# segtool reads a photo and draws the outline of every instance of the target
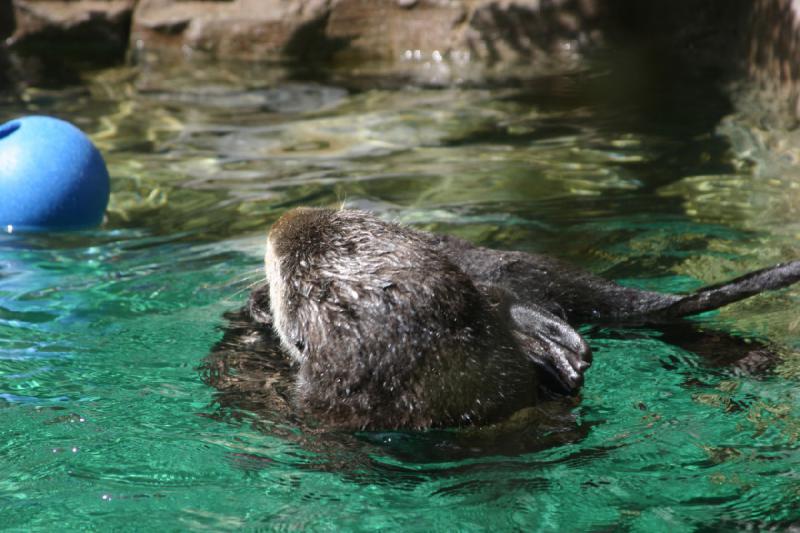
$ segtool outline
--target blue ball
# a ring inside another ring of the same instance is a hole
[[[98,225],[102,220],[109,198],[110,185],[108,171],[100,153],[84,133],[70,123],[55,118],[43,116],[26,116],[0,125],[0,231],[25,230],[31,231],[81,229]]]

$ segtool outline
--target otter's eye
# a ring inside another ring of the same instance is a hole
[[[298,341],[294,343],[295,348],[300,352],[303,352],[305,347],[304,343],[302,341]]]

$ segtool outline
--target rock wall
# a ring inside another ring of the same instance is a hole
[[[50,49],[55,41],[76,48],[89,48],[119,53],[129,42],[135,52],[169,50],[187,54],[201,54],[215,58],[278,61],[297,59],[351,63],[369,61],[399,63],[424,60],[443,61],[476,61],[488,64],[515,63],[573,55],[582,49],[601,42],[602,0],[195,0],[0,0],[0,35],[12,35],[6,42],[11,48]]]
[[[746,78],[750,83],[742,84],[738,93],[742,110],[755,121],[771,123],[775,126],[795,128],[800,120],[800,0],[754,0],[745,37]]]
[[[750,83],[748,97],[758,99],[759,92],[768,95],[770,113],[800,117],[800,0],[197,0],[0,0],[0,50],[51,59],[70,53],[84,59],[122,61],[126,54],[135,59],[158,53],[172,53],[172,59],[194,56],[349,67],[363,74],[368,65],[378,65],[380,74],[430,71],[429,81],[448,83],[470,75],[479,77],[524,66],[532,73],[573,69],[583,56],[610,44],[658,49],[653,61],[670,54],[684,56],[690,66],[739,72]]]
[[[200,54],[213,58],[278,61],[297,59],[344,63],[379,62],[399,64],[423,60],[464,62],[470,61],[488,65],[507,65],[547,61],[554,63],[594,49],[605,42],[607,36],[640,34],[643,39],[666,36],[674,44],[697,36],[702,53],[704,35],[727,28],[728,13],[737,13],[746,0],[651,0],[645,3],[638,0],[0,0],[0,37],[10,36],[7,47],[51,50],[54,42],[72,49],[90,48],[120,54],[130,45],[135,52],[171,50],[183,54]]]
[[[380,64],[383,69],[403,71],[415,66],[437,70],[443,65],[462,66],[468,63],[484,66],[515,65],[548,61],[552,63],[569,59],[584,49],[601,41],[598,24],[601,19],[597,0],[295,0],[291,2],[276,0],[190,1],[167,0],[140,0],[134,13],[130,39],[137,54],[162,48],[220,58],[271,60],[300,60],[352,66]]]
[[[324,0],[301,0],[290,2],[274,0],[191,1],[163,0],[140,0],[134,14],[131,35],[131,41],[137,50],[168,48],[181,50],[187,53],[198,52],[219,58],[230,58],[254,60],[282,60],[296,54],[302,56],[306,52],[303,41],[319,42],[322,37],[321,30],[330,13],[331,2]]]

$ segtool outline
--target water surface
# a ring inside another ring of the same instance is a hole
[[[730,110],[720,91],[702,80],[655,77],[636,84],[612,66],[602,64],[586,72],[494,87],[360,89],[324,81],[284,80],[265,67],[240,70],[190,69],[163,74],[124,68],[89,73],[83,83],[0,96],[0,121],[31,112],[71,119],[90,134],[106,156],[114,183],[107,223],[98,230],[66,235],[3,235],[0,244],[0,526],[9,530],[291,529],[310,530],[579,530],[684,531],[782,527],[800,520],[800,400],[800,325],[797,288],[760,296],[698,319],[698,326],[767,345],[776,356],[766,370],[718,364],[701,354],[675,346],[658,331],[584,328],[596,356],[580,402],[570,413],[572,427],[544,428],[523,424],[498,442],[463,451],[459,434],[316,435],[225,400],[203,380],[203,359],[222,336],[223,314],[243,304],[250,285],[259,280],[263,232],[283,211],[297,205],[345,205],[364,208],[423,229],[453,233],[484,245],[552,254],[630,285],[671,292],[688,290],[800,255],[796,183],[752,171],[753,162],[736,153],[716,125]],[[565,437],[547,442],[548,431]]]

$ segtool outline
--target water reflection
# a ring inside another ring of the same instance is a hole
[[[641,191],[681,179],[684,168],[731,172],[721,139],[710,134],[713,124],[726,110],[723,104],[707,106],[716,89],[666,77],[643,86],[624,68],[610,69],[604,64],[593,70],[567,76],[551,76],[493,89],[475,88],[352,90],[316,82],[286,81],[284,71],[255,66],[240,71],[226,67],[163,70],[110,69],[91,75],[84,86],[54,90],[28,89],[16,104],[0,105],[1,116],[30,112],[53,113],[70,118],[89,131],[106,155],[114,181],[109,227],[146,227],[156,232],[188,231],[199,237],[226,236],[263,227],[273,220],[283,204],[388,201],[416,210],[457,210],[458,206],[520,205],[550,215],[546,204],[550,199],[614,195],[622,191]],[[664,120],[673,110],[680,120]]]
[[[798,255],[795,181],[766,165],[719,122],[731,109],[716,87],[668,65],[655,74],[651,65],[600,60],[597,66],[573,75],[509,81],[501,86],[428,88],[331,82],[332,78],[300,79],[276,67],[217,65],[210,68],[110,69],[0,97],[0,120],[26,113],[50,113],[74,121],[92,135],[107,157],[115,186],[106,225],[93,233],[0,238],[0,406],[5,438],[0,441],[5,477],[0,483],[0,501],[13,528],[82,527],[99,519],[123,529],[133,520],[224,527],[299,523],[313,530],[358,517],[380,526],[474,523],[477,529],[497,527],[498,518],[517,530],[543,523],[558,529],[705,527],[773,527],[795,517],[798,427],[797,380],[800,372],[796,289],[754,298],[695,321],[697,328],[722,331],[735,347],[716,353],[704,343],[675,347],[692,340],[690,333],[594,329],[585,331],[597,355],[579,406],[570,406],[542,432],[541,420],[524,418],[508,430],[481,434],[323,434],[281,410],[281,380],[264,387],[264,358],[210,359],[205,370],[220,392],[200,381],[196,367],[221,336],[222,314],[241,305],[251,283],[259,279],[264,228],[285,210],[299,204],[357,206],[424,229],[454,233],[484,245],[554,254],[629,285],[677,293]],[[763,343],[778,355],[763,369],[750,353]]]
[[[716,128],[731,106],[713,83],[663,65],[655,68],[625,55],[600,59],[595,67],[575,74],[516,81],[494,88],[475,87],[362,89],[287,78],[285,70],[256,65],[161,69],[116,68],[89,73],[83,85],[47,89],[31,88],[0,102],[0,119],[25,112],[54,113],[76,122],[90,133],[106,155],[114,181],[106,228],[133,228],[179,240],[218,239],[261,232],[286,208],[298,204],[359,206],[433,230],[454,232],[483,243],[549,252],[620,277],[681,275],[710,282],[798,254],[794,181],[753,176],[741,156],[741,142],[730,127]],[[653,221],[658,229],[651,231],[641,221]]]

